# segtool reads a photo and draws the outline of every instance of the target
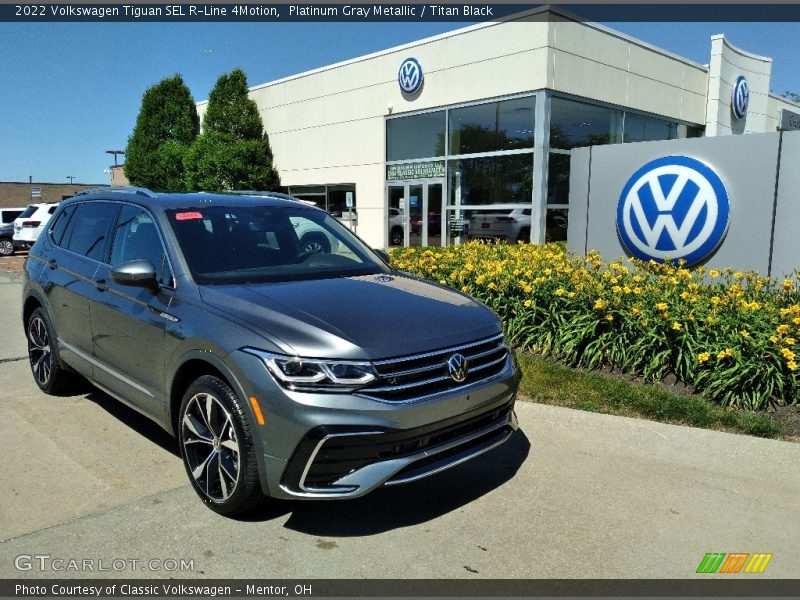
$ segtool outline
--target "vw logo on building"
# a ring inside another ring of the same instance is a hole
[[[398,74],[398,79],[399,85],[403,93],[408,94],[415,94],[420,88],[423,81],[423,72],[420,64],[415,58],[409,57],[401,65]]]
[[[732,96],[731,105],[734,116],[738,119],[744,118],[747,112],[749,101],[749,86],[745,76],[739,76],[737,79],[732,91]]]
[[[456,382],[459,383],[463,382],[466,378],[468,373],[468,361],[462,354],[456,353],[449,358],[447,364],[450,377]]]
[[[624,186],[617,206],[617,227],[620,238],[627,250],[638,259],[659,261],[684,259],[690,265],[702,261],[715,251],[722,241],[728,229],[730,209],[728,195],[722,180],[712,168],[696,159],[683,156],[666,156],[648,163],[635,172]]]

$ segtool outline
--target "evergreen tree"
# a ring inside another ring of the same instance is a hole
[[[186,185],[190,190],[221,191],[235,189],[254,189],[265,190],[276,189],[280,184],[279,176],[273,165],[273,155],[255,102],[249,98],[246,77],[242,70],[234,69],[231,73],[220,76],[210,94],[203,120],[202,132],[195,140],[184,159]]]
[[[189,147],[196,137],[198,119],[194,100],[180,75],[176,74],[147,89],[143,96],[142,103],[134,130],[128,141],[126,152],[125,173],[131,184],[161,191],[185,191],[185,181],[183,159]]]

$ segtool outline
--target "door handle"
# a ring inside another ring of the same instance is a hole
[[[97,289],[102,292],[106,291],[108,288],[108,286],[105,279],[98,279],[95,283]]]
[[[51,270],[55,270],[58,268],[58,264],[56,260],[54,259],[50,259],[47,264]]]

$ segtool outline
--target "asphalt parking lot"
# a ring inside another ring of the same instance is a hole
[[[0,452],[5,459],[0,474],[0,568],[1,578],[88,577],[105,574],[16,569],[15,558],[21,555],[46,555],[67,560],[192,559],[194,570],[175,572],[131,570],[104,575],[133,577],[400,578],[691,578],[706,552],[767,552],[775,554],[764,574],[746,576],[793,578],[800,572],[800,527],[795,510],[800,493],[800,445],[524,403],[517,404],[521,430],[505,446],[468,464],[410,486],[379,491],[363,499],[335,503],[274,502],[244,521],[225,520],[202,506],[187,483],[174,441],[157,427],[90,386],[74,397],[52,398],[39,393],[30,375],[19,316],[20,284],[0,271]]]

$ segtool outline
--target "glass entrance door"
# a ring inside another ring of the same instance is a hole
[[[401,181],[389,183],[387,187],[387,238],[389,247],[410,246],[441,245],[442,235],[443,179],[427,179],[425,180]]]

